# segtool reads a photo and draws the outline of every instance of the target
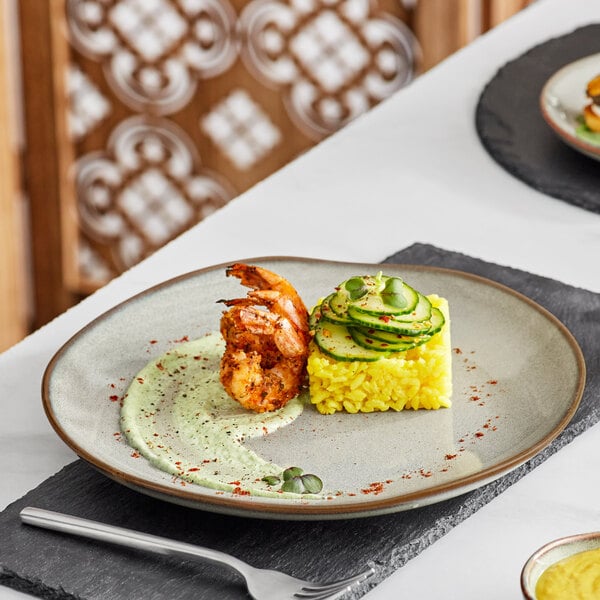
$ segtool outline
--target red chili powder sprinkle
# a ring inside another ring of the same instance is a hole
[[[368,488],[362,489],[361,492],[362,493],[366,495],[368,494],[372,494],[377,495],[383,492],[384,488],[384,484],[381,482],[374,482],[370,483]]]
[[[236,480],[236,481],[229,482],[228,481],[229,485],[233,485],[238,486],[242,483],[241,482]]]
[[[484,436],[484,433],[480,432],[476,432],[475,435],[476,437],[480,438]]]
[[[156,364],[156,366],[160,371],[164,371],[164,366],[160,362]]]
[[[476,401],[480,400],[480,397],[476,395],[474,395],[469,398],[472,401]]]
[[[140,454],[138,452],[134,451],[131,453],[131,457],[135,458],[139,458],[140,456]]]
[[[175,344],[176,343],[186,342],[189,341],[189,337],[186,335],[181,338],[177,340],[174,340]]]
[[[119,400],[119,396],[117,395],[112,395],[108,398],[113,402],[115,402]]]
[[[420,472],[420,475],[427,478],[432,476],[434,474],[430,471],[425,471],[424,469],[420,469],[419,474]]]
[[[158,340],[154,339],[152,341],[151,339],[149,343],[151,344],[155,344],[158,343]]]
[[[188,469],[188,472],[195,472],[201,470],[197,467],[193,467]]]
[[[487,383],[491,385],[497,385],[498,381],[496,380],[488,380]]]
[[[138,382],[138,383],[142,384],[144,383],[144,379],[142,377],[138,377],[136,378]]]
[[[250,495],[250,492],[246,490],[243,490],[240,486],[236,487],[232,490],[232,493],[237,495],[244,496]]]
[[[451,460],[455,458],[456,458],[457,454],[446,454],[445,457],[446,460]]]

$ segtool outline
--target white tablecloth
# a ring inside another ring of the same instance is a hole
[[[600,216],[538,193],[502,170],[486,153],[475,134],[474,112],[480,91],[500,66],[539,42],[600,19],[600,3],[587,0],[541,0],[436,67],[401,92],[245,194],[145,261],[0,356],[1,407],[0,430],[0,509],[9,504],[75,458],[47,423],[39,400],[42,373],[54,352],[83,325],[120,301],[162,280],[208,265],[249,257],[287,255],[376,263],[413,242],[426,242],[564,281],[600,293]],[[418,556],[366,596],[370,600],[385,600],[394,598],[501,599],[520,598],[519,576],[522,563],[539,545],[558,536],[600,529],[600,426],[595,426]],[[416,207],[424,220],[418,228],[405,226],[404,217]],[[0,598],[20,598],[24,595],[0,587]]]

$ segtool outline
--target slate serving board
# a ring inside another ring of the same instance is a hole
[[[528,296],[555,314],[575,335],[586,358],[587,383],[579,409],[567,428],[549,447],[525,464],[497,481],[457,498],[411,511],[363,519],[315,522],[289,522],[231,517],[185,508],[150,498],[113,482],[78,459],[1,512],[0,520],[0,583],[42,598],[102,600],[214,599],[233,600],[249,598],[244,587],[235,575],[208,565],[156,556],[39,529],[20,524],[19,511],[26,506],[36,506],[203,545],[228,552],[259,567],[276,568],[302,578],[333,579],[354,573],[370,562],[377,568],[376,574],[369,582],[346,595],[348,600],[362,597],[366,592],[533,469],[575,437],[600,419],[600,354],[597,350],[597,341],[600,337],[600,295],[555,281],[422,244],[416,244],[388,258],[383,262],[426,264],[463,270],[496,280]]]
[[[481,142],[493,159],[507,171],[528,185],[544,193],[590,211],[600,213],[600,162],[580,153],[561,141],[544,120],[541,114],[539,100],[543,86],[554,73],[564,66],[583,57],[600,52],[600,24],[592,24],[538,45],[501,67],[484,89],[478,101],[475,117],[476,129]],[[600,62],[597,69],[600,74]]]

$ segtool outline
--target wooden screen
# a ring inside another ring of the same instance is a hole
[[[27,149],[25,157],[26,183],[31,205],[35,314],[38,326],[64,310],[80,296],[93,291],[365,111],[409,83],[424,64],[431,65],[479,34],[480,0],[212,0],[23,0],[19,1]]]
[[[76,263],[64,264],[68,284],[76,291],[89,292],[132,265],[298,155],[412,80],[418,67],[418,44],[402,18],[406,16],[395,2],[395,13],[367,1],[258,0],[249,2],[237,0],[55,0],[54,26],[68,33],[68,63],[64,75],[69,134],[73,147],[72,189],[74,211],[63,206],[63,218],[76,219],[78,225]],[[61,3],[62,24],[56,18]]]
[[[16,41],[13,36],[14,15],[7,4],[0,0],[0,89],[4,91],[0,95],[0,267],[0,352],[19,341],[26,334],[28,313],[25,282],[24,253],[23,200],[20,190],[20,171],[18,163],[18,135],[17,118],[16,77],[14,57],[16,48]]]

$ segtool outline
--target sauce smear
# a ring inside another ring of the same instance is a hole
[[[229,397],[219,380],[220,360],[226,344],[217,332],[193,341],[186,342],[148,363],[133,379],[124,397],[121,412],[121,429],[129,444],[156,467],[182,480],[207,487],[243,495],[282,497],[297,497],[297,495],[282,493],[277,486],[270,487],[262,478],[269,475],[280,476],[284,468],[263,458],[243,445],[246,439],[264,436],[290,424],[302,413],[304,402],[301,396],[295,398],[279,410],[260,414],[249,411]]]

